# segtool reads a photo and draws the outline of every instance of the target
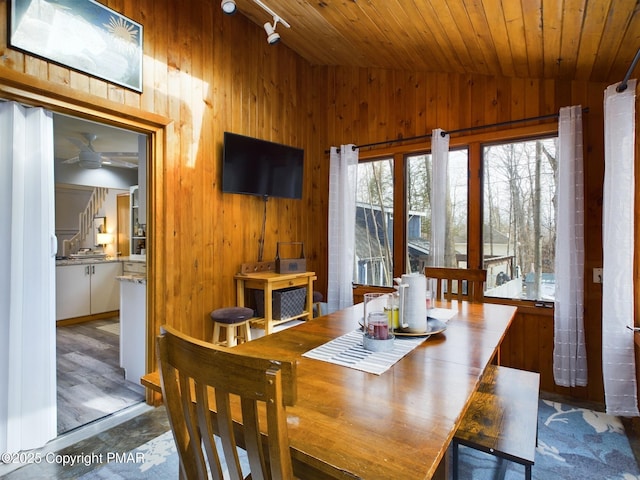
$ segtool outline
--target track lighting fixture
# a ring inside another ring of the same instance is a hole
[[[222,0],[221,5],[221,7],[224,13],[228,15],[231,15],[235,13],[237,8],[236,4],[234,0]]]
[[[278,17],[274,17],[274,21],[273,25],[268,22],[264,24],[264,28],[267,35],[267,39],[268,43],[272,45],[280,41],[280,35],[275,31],[278,21]]]
[[[272,45],[278,43],[280,39],[280,35],[276,31],[277,24],[280,23],[287,28],[291,28],[289,24],[260,0],[253,0],[253,2],[259,6],[273,17],[273,23],[268,22],[264,24],[264,28],[267,35],[267,42]],[[224,13],[230,15],[236,12],[236,2],[232,0],[222,0],[221,7]]]

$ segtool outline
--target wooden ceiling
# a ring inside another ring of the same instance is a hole
[[[314,65],[373,67],[414,71],[430,71],[530,78],[554,78],[614,82],[622,80],[640,46],[640,0],[312,0],[264,0],[265,4],[292,26],[289,30],[280,24],[276,27],[283,43]],[[237,0],[238,12],[261,26],[272,17],[252,0]]]

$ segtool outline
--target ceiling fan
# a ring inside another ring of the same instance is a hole
[[[80,149],[78,155],[63,161],[62,163],[67,164],[78,163],[81,167],[89,169],[96,169],[100,168],[104,165],[127,168],[138,168],[138,152],[99,152],[94,149],[92,142],[96,140],[97,134],[83,133],[82,135],[86,138],[87,143],[72,137],[64,137],[70,142]]]

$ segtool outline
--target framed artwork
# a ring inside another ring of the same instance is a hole
[[[142,93],[143,26],[93,0],[10,0],[10,23],[8,44],[11,47],[125,87]]]

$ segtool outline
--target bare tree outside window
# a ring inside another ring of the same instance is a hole
[[[484,268],[488,270],[485,296],[553,301],[555,292],[554,264],[555,260],[556,204],[557,169],[556,164],[556,138],[547,138],[520,142],[485,146],[483,151],[484,173],[484,203],[483,248]]]
[[[354,282],[363,284],[389,286],[393,284],[393,247],[392,243],[393,233],[393,158],[385,159],[360,163],[358,167],[356,198],[356,236],[355,243],[356,267]]]
[[[422,272],[425,266],[430,265],[431,215],[432,194],[431,190],[432,154],[421,154],[407,156],[407,209],[408,213],[407,224],[407,263],[409,272]],[[468,172],[468,150],[453,150],[449,152],[447,168],[446,227],[445,238],[445,266],[465,268],[467,262]]]

